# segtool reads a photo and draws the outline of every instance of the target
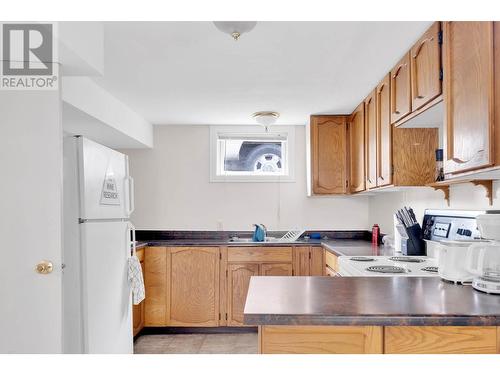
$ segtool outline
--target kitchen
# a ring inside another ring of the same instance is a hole
[[[497,21],[313,22],[254,21],[72,22],[57,22],[60,87],[57,91],[0,91],[0,108],[12,126],[2,154],[2,161],[17,150],[21,137],[31,134],[21,157],[5,165],[9,184],[3,184],[3,196],[16,197],[4,207],[20,224],[34,202],[43,202],[37,217],[48,217],[50,232],[31,224],[3,226],[12,232],[5,248],[17,249],[16,238],[35,238],[55,246],[27,250],[24,259],[9,251],[6,264],[22,264],[22,272],[2,267],[7,282],[1,287],[10,308],[2,308],[1,353],[228,354],[500,354],[500,204],[498,198],[500,174],[500,27]],[[25,339],[45,323],[50,322],[40,333],[44,340]],[[22,283],[26,289],[21,295],[3,287]],[[21,186],[41,182],[36,194]],[[39,311],[24,320],[21,311]],[[131,50],[145,59],[129,59]],[[37,152],[40,156],[37,165],[30,154]],[[25,174],[13,165],[28,167]],[[19,114],[26,103],[32,109]],[[37,121],[52,131],[40,130]],[[45,165],[60,165],[49,172]],[[51,304],[32,296],[44,296]]]

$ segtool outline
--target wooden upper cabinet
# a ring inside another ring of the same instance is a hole
[[[376,106],[376,89],[365,99],[365,128],[366,150],[365,154],[366,174],[366,188],[373,188],[377,186],[377,123],[376,119],[377,115]]]
[[[215,247],[201,248],[178,247],[169,249],[169,256],[167,268],[167,276],[170,287],[170,296],[168,312],[168,326],[218,326],[219,320],[219,301],[220,249]]]
[[[493,133],[494,111],[494,22],[443,22],[444,85],[444,98],[446,106],[447,154],[445,165],[445,173],[454,173],[477,169],[489,166],[495,162],[493,157],[494,145]]]
[[[396,186],[423,186],[435,182],[435,151],[439,146],[439,136],[437,128],[395,128],[393,131],[393,163],[394,167],[393,184]]]
[[[360,192],[365,190],[366,175],[365,174],[365,116],[364,103],[361,103],[353,112],[349,119],[349,141],[350,169],[350,193]]]
[[[312,189],[314,194],[343,194],[347,192],[347,120],[346,116],[333,116],[311,116],[311,147],[312,179]]]
[[[377,186],[384,186],[392,184],[392,127],[390,117],[390,75],[387,75],[377,87],[376,90],[376,105],[377,141]]]
[[[414,45],[410,51],[411,81],[412,110],[414,111],[420,108],[436,97],[441,94],[442,90],[441,86],[441,59],[439,35],[440,33],[440,22],[435,22]]]
[[[259,264],[251,263],[228,263],[228,283],[227,294],[228,298],[227,305],[227,314],[228,312],[227,323],[228,326],[239,326],[244,325],[244,308],[248,291],[250,279],[253,276],[259,276]],[[266,272],[270,272],[268,268]]]
[[[408,52],[398,63],[392,70],[390,74],[391,100],[391,123],[394,123],[406,116],[411,112],[411,97],[410,62],[410,52]]]

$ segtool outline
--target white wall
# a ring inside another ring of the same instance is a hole
[[[450,191],[450,207],[445,200],[443,192],[434,190],[429,188],[419,188],[411,189],[400,192],[381,193],[375,196],[370,196],[369,209],[369,222],[379,224],[383,233],[393,233],[393,214],[396,210],[405,206],[409,206],[413,207],[417,215],[417,219],[421,222],[423,217],[423,213],[426,208],[443,209],[471,209],[482,210],[480,209],[500,210],[500,181],[495,181],[493,186],[494,188],[494,197],[493,206],[490,206],[483,187],[479,186],[475,186],[469,183],[451,186]]]
[[[136,210],[132,218],[137,229],[196,230],[219,230],[218,220],[222,222],[224,230],[251,230],[252,223],[264,223],[270,230],[287,229],[303,225],[306,229],[368,229],[368,196],[349,197],[307,197],[306,186],[306,162],[305,127],[299,125],[296,129],[296,181],[291,183],[210,183],[209,166],[210,135],[209,126],[154,126],[154,148],[150,150],[121,150],[130,156],[131,173],[135,180],[135,190]]]

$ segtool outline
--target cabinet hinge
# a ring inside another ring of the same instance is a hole
[[[443,44],[443,33],[444,32],[440,31],[438,33],[438,44],[441,45]]]
[[[440,68],[439,74],[439,78],[441,82],[443,79],[443,68]]]
[[[221,320],[221,313],[219,313],[219,320]]]

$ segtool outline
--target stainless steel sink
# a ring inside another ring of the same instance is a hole
[[[265,241],[253,241],[253,239],[251,238],[246,238],[232,237],[230,240],[230,242],[239,243],[258,243],[256,244],[262,243],[277,242],[277,238],[273,237],[266,237]]]

